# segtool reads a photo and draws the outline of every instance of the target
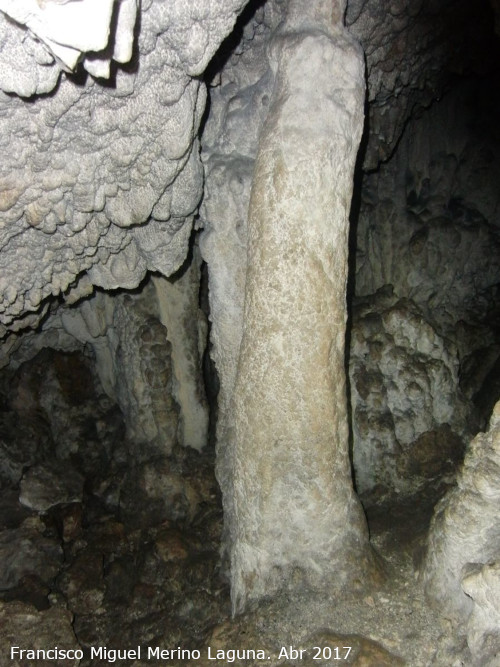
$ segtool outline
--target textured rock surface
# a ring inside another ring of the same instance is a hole
[[[351,0],[347,3],[346,24],[350,31],[361,43],[365,52],[367,67],[369,116],[367,126],[367,143],[364,165],[366,169],[373,169],[391,157],[410,117],[440,98],[448,86],[450,77],[473,72],[483,72],[490,67],[489,49],[494,38],[491,29],[491,18],[486,11],[471,13],[471,5],[465,0],[419,0],[409,3],[404,0],[393,0],[388,4],[373,0]]]
[[[15,588],[26,575],[34,575],[40,580],[47,584],[51,585],[61,566],[63,559],[63,552],[57,541],[42,534],[40,525],[28,518],[22,528],[0,531],[0,590]]]
[[[113,411],[104,412],[105,395],[93,393],[75,373],[59,386],[49,377],[60,364],[75,363],[81,354],[44,353],[18,370],[10,384],[25,397],[24,403],[14,398],[3,406],[18,418],[28,419],[28,410],[40,410],[40,395],[52,401],[58,414],[47,419],[51,448],[43,467],[46,475],[40,476],[41,466],[33,466],[25,474],[41,484],[47,503],[32,502],[31,509],[19,505],[19,496],[25,494],[17,480],[8,480],[0,489],[0,647],[4,656],[12,645],[35,649],[68,646],[66,631],[72,624],[79,643],[71,633],[71,641],[85,651],[81,665],[88,667],[102,661],[90,660],[90,645],[123,648],[123,643],[177,645],[183,632],[187,642],[195,641],[229,609],[228,589],[218,576],[217,565],[221,518],[211,450],[200,454],[189,448],[178,448],[168,460],[137,464],[136,452],[123,438],[124,426]],[[86,479],[80,502],[68,502],[74,498],[60,496],[60,488],[49,488],[54,478],[62,485],[73,481],[62,474],[61,465],[71,468],[66,447],[58,447],[62,432],[58,426],[75,418],[70,406],[79,400],[80,416],[91,417],[85,428],[73,429],[74,445],[69,458]],[[12,664],[27,665],[34,661],[23,661]],[[44,665],[70,662],[39,662]]]
[[[495,664],[485,660],[493,656],[492,649],[498,650],[500,638],[495,620],[498,616],[498,568],[496,564],[500,556],[500,527],[498,521],[498,511],[500,499],[500,403],[496,404],[488,432],[478,434],[467,451],[463,468],[458,478],[458,485],[446,495],[437,507],[430,530],[427,554],[423,574],[428,597],[439,606],[444,615],[468,623],[469,646],[479,664]],[[485,662],[480,662],[484,656]]]
[[[268,111],[273,82],[273,76],[266,54],[270,36],[283,18],[286,8],[284,2],[270,2],[257,9],[253,17],[244,12],[238,25],[242,36],[238,46],[212,82],[210,112],[202,139],[202,157],[206,172],[205,192],[200,214],[204,229],[200,237],[200,249],[209,269],[209,285],[211,354],[219,377],[217,432],[217,475],[220,485],[227,493],[231,493],[231,446],[228,429],[232,421],[231,397],[233,393],[243,328],[243,317],[247,263],[247,239],[248,211],[254,164],[258,148],[259,134]]]
[[[198,305],[199,262],[186,264],[180,277],[167,281],[160,278],[148,280],[134,293],[120,293],[113,296],[100,291],[78,305],[53,309],[40,333],[27,332],[22,336],[10,335],[5,343],[3,361],[12,370],[33,357],[44,347],[69,352],[86,350],[95,361],[96,372],[108,396],[118,403],[126,419],[129,438],[140,445],[137,452],[138,458],[146,459],[153,451],[158,455],[170,452],[176,443],[200,449],[207,443],[208,411],[201,376],[201,368],[207,333],[205,318]],[[60,425],[59,443],[67,441],[66,447],[71,451],[72,429],[75,422]],[[46,412],[56,412],[55,395],[50,392],[45,401]],[[20,461],[16,469],[4,474],[19,475],[20,462],[30,456],[28,449],[18,454]],[[40,426],[35,439],[43,438],[43,430]],[[67,373],[79,372],[68,363]],[[24,428],[27,436],[34,415]],[[7,460],[11,466],[15,460],[11,455]],[[6,446],[0,437],[0,448]],[[56,406],[62,410],[65,404]],[[16,437],[13,429],[10,437]]]
[[[483,565],[474,565],[467,570],[462,580],[462,587],[464,591],[473,601],[474,605],[467,623],[467,639],[472,654],[478,663],[487,667],[493,667],[497,664],[500,653],[500,563],[497,561]]]
[[[24,474],[20,484],[20,501],[23,506],[43,512],[55,505],[73,503],[82,501],[84,479],[74,467],[66,462],[57,464],[53,462],[49,465],[43,464],[32,467]]]
[[[110,59],[124,64],[131,59],[137,10],[137,0],[87,0],[83,2],[60,2],[52,0],[41,3],[34,0],[0,0],[0,10],[19,24],[27,27],[36,38],[31,40],[19,30],[12,32],[4,22],[4,28],[12,43],[18,40],[18,53],[23,54],[27,71],[22,72],[19,62],[13,64],[13,51],[4,48],[0,62],[0,89],[26,97],[48,92],[54,87],[62,67],[72,71],[87,51],[93,54],[84,59],[84,65],[89,73],[102,77],[110,77]],[[35,76],[44,71],[45,76]],[[47,46],[47,53],[42,45]]]
[[[148,450],[126,439],[122,416],[101,389],[90,360],[80,352],[64,353],[46,349],[14,371],[5,369],[0,384],[1,410],[13,418],[5,421],[13,431],[6,430],[5,459],[11,455],[15,462],[3,465],[6,470],[18,470],[18,450],[7,447],[18,422],[44,417],[44,437],[33,443],[22,465],[27,468],[20,483],[18,474],[0,478],[0,644],[3,652],[10,644],[46,649],[58,643],[62,647],[65,624],[58,615],[63,607],[86,655],[81,665],[91,666],[89,645],[121,646],[124,638],[136,644],[158,641],[170,646],[179,641],[180,628],[192,638],[220,620],[222,609],[229,610],[228,590],[216,572],[221,521],[219,498],[213,472],[213,452],[206,448],[202,455],[189,447],[177,447],[168,459],[156,449],[147,461]],[[31,621],[33,637],[17,623],[19,607]],[[61,626],[57,628],[43,625],[44,617]],[[20,604],[36,606],[28,611]]]
[[[374,665],[381,667],[398,667],[405,664],[400,658],[386,650],[380,644],[367,638],[354,635],[343,635],[324,629],[309,636],[298,642],[294,640],[292,645],[276,647],[276,637],[262,637],[262,629],[254,626],[252,620],[239,627],[235,624],[225,623],[214,628],[207,638],[201,660],[187,662],[189,667],[194,667],[197,663],[201,667],[208,667],[214,660],[208,658],[208,647],[211,647],[211,656],[216,655],[218,650],[226,652],[228,646],[238,646],[241,654],[247,650],[251,656],[258,646],[264,657],[252,659],[251,664],[257,667],[281,667],[299,666],[308,667],[315,665],[323,667],[334,664],[336,660],[347,660],[347,664],[359,667]]]
[[[450,340],[443,337],[425,320],[419,308],[410,300],[397,298],[390,289],[384,289],[371,296],[355,300],[352,313],[350,360],[350,379],[353,421],[353,459],[357,491],[363,495],[374,490],[404,495],[414,493],[431,482],[440,483],[453,472],[463,455],[464,443],[470,434],[469,408],[459,389],[457,350]]]
[[[45,467],[57,471],[59,458],[71,462],[86,477],[82,502],[52,506],[46,511],[30,510],[19,504],[19,478],[3,483],[0,495],[0,572],[5,574],[8,588],[0,588],[2,604],[15,601],[35,606],[37,620],[44,611],[65,608],[73,615],[73,629],[85,655],[80,667],[93,667],[88,647],[101,645],[121,649],[131,645],[206,647],[203,637],[209,632],[209,645],[226,648],[269,647],[272,665],[295,661],[278,658],[280,647],[291,644],[309,649],[313,645],[352,645],[352,653],[358,664],[398,664],[399,655],[410,665],[450,665],[460,658],[464,664],[473,664],[465,648],[455,635],[441,637],[437,614],[428,608],[414,573],[413,552],[419,544],[429,510],[421,512],[422,499],[405,507],[386,505],[370,530],[375,548],[386,557],[386,577],[369,590],[362,588],[356,595],[325,584],[323,591],[286,593],[259,607],[254,614],[227,621],[231,611],[228,586],[219,577],[218,552],[221,537],[222,517],[217,486],[213,474],[213,452],[207,447],[201,454],[188,447],[175,447],[171,457],[138,463],[138,451],[124,437],[124,426],[116,408],[109,409],[109,399],[89,382],[91,362],[80,354],[63,354],[45,351],[29,364],[21,365],[12,378],[6,370],[0,400],[4,412],[13,412],[12,424],[45,414],[46,439],[39,444],[45,454]],[[57,630],[40,632],[45,646],[56,641],[63,645]],[[0,642],[13,642],[6,633],[11,624],[0,623]],[[64,436],[72,421],[72,449]],[[29,461],[37,461],[37,451],[31,453]],[[45,413],[48,405],[54,406],[55,413]],[[34,641],[26,634],[26,644]]]
[[[203,384],[202,361],[207,343],[208,332],[206,319],[199,306],[201,256],[195,246],[193,260],[175,280],[157,277],[153,278],[158,306],[159,318],[166,330],[167,339],[172,347],[172,360],[174,377],[173,396],[180,408],[179,421],[179,440],[185,446],[200,450],[207,444],[208,434],[208,407]]]
[[[344,366],[345,310],[345,286],[347,270],[347,218],[352,189],[352,175],[362,124],[363,73],[359,52],[338,24],[337,8],[318,1],[305,10],[292,2],[288,6],[287,20],[270,45],[270,60],[276,76],[268,113],[261,132],[252,185],[248,227],[248,259],[243,332],[232,404],[232,486],[223,489],[230,544],[232,591],[234,610],[290,582],[292,571],[302,571],[309,584],[318,585],[329,579],[340,587],[361,574],[357,565],[366,566],[368,554],[364,521],[351,488],[347,444],[347,423]],[[279,525],[275,512],[281,506]]]
[[[178,420],[178,407],[172,396],[172,384],[173,378],[171,352],[171,347],[166,338],[166,331],[158,319],[153,285],[149,284],[146,289],[135,295],[125,293],[104,307],[112,309],[112,318],[109,329],[104,333],[112,366],[107,368],[116,398],[126,419],[128,433],[132,441],[140,444],[136,452],[142,460],[147,460],[154,450],[164,455],[170,453],[177,440]]]
[[[7,604],[0,602],[0,650],[3,656],[10,656],[10,646],[16,646],[22,648],[29,647],[35,650],[40,649],[44,650],[57,646],[63,651],[78,650],[80,647],[75,638],[72,627],[72,616],[66,609],[55,607],[45,611],[38,611],[33,606],[15,601]],[[35,662],[43,667],[51,664],[63,667],[77,667],[80,663],[80,659],[74,659],[71,653],[72,659],[42,660]],[[27,660],[18,657],[8,662],[15,667],[23,667],[28,664]]]
[[[243,0],[214,1],[203,5],[148,0],[142,3],[137,51],[140,67],[117,68],[112,85],[104,87],[90,78],[76,79],[63,76],[54,95],[26,100],[3,94],[0,99],[2,147],[0,246],[2,250],[0,319],[3,326],[21,327],[33,322],[19,320],[24,314],[37,311],[45,298],[75,288],[70,299],[89,293],[95,284],[109,289],[138,286],[147,269],[170,275],[185,261],[193,214],[201,197],[202,174],[196,137],[205,105],[205,91],[199,79],[221,40],[230,32]],[[12,39],[21,40],[25,32],[15,24],[4,27]]]
[[[440,640],[436,612],[428,611],[413,573],[425,527],[419,524],[421,503],[451,481],[464,434],[487,416],[500,389],[498,87],[485,59],[476,67],[475,43],[488,46],[486,1],[473,6],[463,0],[349,1],[346,22],[364,47],[368,71],[366,168],[383,167],[364,177],[358,230],[356,291],[360,294],[351,339],[351,383],[354,399],[354,458],[359,488],[366,494],[384,486],[404,502],[370,509],[375,546],[391,559],[387,586],[356,601],[337,594],[336,586],[367,567],[363,522],[351,491],[347,449],[343,359],[346,226],[354,159],[361,126],[362,86],[360,62],[339,22],[346,3],[256,0],[216,61],[210,65],[211,104],[203,135],[205,175],[202,252],[209,265],[213,355],[221,379],[218,466],[226,513],[224,544],[233,565],[233,609],[288,582],[321,584],[325,600],[298,595],[296,615],[286,594],[274,602],[275,638],[314,642],[353,641],[358,663],[395,664],[400,653],[411,664],[494,664],[498,643],[498,540],[493,508],[498,509],[498,479],[487,435],[472,448],[458,487],[458,510],[438,510],[432,540],[443,575],[443,600],[454,595],[468,606],[462,618],[469,648],[452,631]],[[206,441],[207,411],[199,381],[205,324],[198,307],[199,262],[173,276],[184,261],[203,184],[197,136],[205,104],[203,74],[219,42],[230,30],[244,0],[143,0],[134,55],[130,52],[135,0],[115,0],[116,20],[109,21],[110,1],[99,2],[100,23],[94,31],[49,32],[65,23],[37,21],[52,12],[87,11],[95,2],[0,0],[0,10],[34,8],[26,29],[0,15],[0,108],[1,119],[0,257],[1,332],[36,326],[43,320],[41,331],[8,335],[0,352],[0,366],[8,366],[0,398],[2,600],[30,601],[41,611],[61,601],[75,614],[74,628],[83,646],[121,639],[177,645],[186,635],[198,643],[205,628],[218,623],[230,605],[215,572],[220,517],[212,484],[197,473],[208,460],[183,444],[199,450]],[[450,75],[482,70],[485,84],[468,82],[449,94]],[[134,288],[130,294],[98,294],[70,307],[96,286]],[[480,554],[465,532],[471,516],[487,547]],[[98,371],[105,392],[91,397],[88,359]],[[41,353],[30,368],[23,363],[45,347],[86,354]],[[54,52],[70,66],[82,61],[75,77],[64,74]],[[383,515],[389,527],[377,543],[376,521]],[[127,422],[127,435],[110,397],[119,403]],[[61,466],[82,475],[61,482]],[[157,272],[153,281],[138,285],[148,271]],[[442,537],[455,531],[461,547]],[[329,12],[327,29],[318,23]],[[288,25],[277,28],[288,10]]]
[[[453,448],[454,433],[465,441],[480,428],[485,428],[499,392],[498,285],[500,278],[500,203],[498,192],[499,169],[498,96],[490,94],[490,85],[481,79],[463,81],[425,112],[409,122],[392,159],[377,172],[363,176],[357,220],[355,291],[360,305],[354,307],[351,346],[351,387],[353,399],[354,458],[359,489],[363,490],[376,482],[373,465],[395,480],[400,490],[419,487],[419,469],[424,462],[431,476],[444,474],[451,481],[449,464],[437,471],[439,456],[443,463]],[[383,313],[395,304],[383,304],[383,294],[391,293],[404,304],[408,315],[400,318],[400,335],[389,334]],[[448,424],[452,430],[444,433],[441,426]],[[428,462],[419,460],[419,449]],[[425,340],[433,349],[424,351]]]
[[[411,298],[422,310],[426,319],[437,324],[447,335],[452,336],[458,320],[480,321],[492,320],[496,301],[496,287],[500,273],[500,199],[497,186],[500,176],[500,164],[497,157],[500,146],[500,137],[496,123],[499,102],[483,81],[462,83],[419,118],[410,123],[392,161],[375,174],[364,177],[357,234],[356,294],[370,294],[389,283],[398,296]]]

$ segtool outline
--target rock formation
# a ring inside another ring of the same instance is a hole
[[[487,433],[479,433],[469,447],[455,488],[438,504],[431,526],[424,575],[426,591],[431,600],[440,607],[444,615],[465,624],[470,647],[479,664],[494,665],[500,650],[500,637],[498,631],[500,618],[498,558],[500,554],[500,528],[498,524],[498,510],[500,499],[499,477],[500,465],[500,403],[496,404]]]
[[[198,154],[197,133],[205,107],[205,88],[199,79],[222,39],[230,32],[243,1],[211,2],[205,9],[179,1],[170,3],[143,1],[134,59],[126,66],[114,66],[110,85],[82,74],[75,78],[60,74],[61,68],[51,52],[34,34],[47,42],[46,35],[30,32],[13,23],[0,11],[1,28],[17,48],[1,50],[1,70],[13,73],[19,67],[18,52],[23,51],[23,67],[15,87],[6,82],[0,101],[2,112],[2,229],[0,239],[3,260],[0,290],[2,295],[1,326],[16,329],[39,320],[48,297],[63,294],[72,301],[92,292],[94,284],[108,289],[137,287],[149,269],[169,276],[182,265],[187,253],[194,212],[201,198],[203,177]],[[56,12],[59,31],[64,31],[64,21],[74,22],[73,12],[84,3],[45,3],[42,9],[33,1],[45,26]],[[131,33],[131,16],[123,23],[119,20],[129,3],[117,3],[115,47]],[[109,35],[109,23],[102,14],[109,3],[100,3],[98,22]],[[51,77],[51,85],[39,83],[52,67],[58,74]],[[94,51],[98,45],[83,39],[78,48]],[[52,50],[57,37],[51,34],[48,40]],[[25,21],[32,26],[32,15],[27,11]],[[26,96],[29,100],[6,94],[14,92]],[[55,94],[32,96],[36,93],[47,93],[55,88]]]
[[[327,575],[340,586],[357,575],[355,564],[367,551],[363,520],[351,489],[347,445],[348,432],[344,372],[348,217],[355,158],[362,129],[363,73],[361,56],[339,24],[341,9],[324,2],[312,3],[307,11],[292,1],[283,26],[271,42],[270,59],[275,78],[267,116],[260,134],[249,205],[247,266],[243,328],[232,401],[231,457],[232,475],[229,516],[233,602],[238,610],[247,597],[259,597],[279,587],[297,567],[322,586]],[[276,507],[282,507],[279,525],[275,519]]]
[[[494,664],[499,647],[498,622],[498,401],[500,397],[500,264],[499,5],[497,0],[391,0],[206,0],[0,0],[0,491],[0,616],[11,619],[0,637],[2,647],[32,622],[46,642],[55,618],[61,646],[88,648],[116,636],[116,619],[126,613],[125,630],[136,641],[179,642],[179,629],[188,620],[190,641],[201,643],[209,626],[213,637],[243,638],[245,621],[257,637],[260,613],[278,619],[265,643],[275,664],[277,635],[302,646],[357,634],[354,661],[370,653],[399,664],[398,651],[411,664]],[[373,546],[386,561],[387,582],[373,594],[362,586],[375,582]],[[220,573],[231,585],[232,613],[255,610],[232,625],[223,619],[229,607]],[[412,612],[417,627],[435,643],[405,640]],[[420,582],[413,576],[424,551],[428,520],[437,501]],[[301,600],[296,611],[286,608],[288,596]],[[313,624],[317,614],[339,625]],[[168,634],[160,634],[168,610]],[[212,465],[222,493],[215,490]]]

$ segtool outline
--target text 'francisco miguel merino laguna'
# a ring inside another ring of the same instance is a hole
[[[201,656],[200,650],[191,650],[179,648],[165,649],[158,647],[150,647],[144,648],[139,646],[133,649],[113,649],[105,647],[90,647],[90,658],[112,663],[118,660],[138,660],[142,658],[162,660],[199,660]],[[82,660],[85,652],[81,649],[68,649],[56,647],[48,649],[24,649],[14,645],[10,649],[10,660],[19,659],[37,661]],[[208,646],[207,658],[214,661],[218,660],[230,663],[240,660],[267,659],[268,657],[264,650],[240,649],[213,649]]]

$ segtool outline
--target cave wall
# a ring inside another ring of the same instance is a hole
[[[463,467],[459,473],[457,486],[448,493],[437,505],[430,531],[426,559],[423,570],[423,579],[428,597],[445,617],[461,625],[468,638],[468,644],[477,664],[494,665],[498,658],[500,639],[498,632],[500,620],[500,575],[498,561],[500,538],[500,529],[498,523],[500,444],[500,403],[496,403],[487,431],[475,437],[468,448]]]
[[[442,466],[450,466],[449,451],[455,439],[457,460],[464,445],[479,428],[485,428],[497,395],[494,378],[498,357],[498,283],[500,268],[498,132],[496,125],[498,97],[489,93],[490,80],[464,80],[428,109],[409,122],[392,159],[375,173],[364,175],[356,234],[355,296],[352,311],[351,370],[354,440],[354,463],[361,493],[381,484],[399,491],[418,487],[417,475],[408,475],[407,467],[421,467],[421,445],[435,436],[442,442]],[[429,460],[428,481],[436,474],[431,468],[441,464]]]
[[[353,298],[351,314],[350,383],[353,418],[353,460],[358,490],[368,502],[381,495],[405,496],[447,480],[451,483],[467,442],[479,428],[485,428],[498,395],[498,343],[499,223],[498,94],[498,75],[494,62],[499,47],[492,29],[493,14],[485,2],[471,20],[466,2],[391,3],[390,11],[384,11],[378,2],[349,3],[345,20],[365,49],[368,79],[367,120],[360,160],[358,195],[353,206],[351,248],[353,263],[350,288]]]
[[[217,474],[224,498],[223,550],[232,580],[234,610],[298,581],[320,587],[334,579],[339,585],[371,569],[365,521],[351,486],[345,378],[349,209],[351,214],[351,313],[347,337],[355,483],[365,503],[388,496],[413,496],[431,485],[438,496],[454,481],[465,447],[478,428],[485,428],[498,393],[499,175],[496,80],[490,59],[492,17],[483,2],[473,29],[466,1],[380,2],[373,0],[302,5],[294,0],[250,3],[231,34],[243,0],[214,0],[204,4],[144,0],[139,13],[133,0],[100,3],[96,41],[71,42],[71,32],[53,31],[72,19],[79,3],[0,3],[0,97],[3,153],[0,210],[1,365],[9,377],[44,348],[84,353],[92,361],[105,392],[123,410],[136,481],[161,514],[179,490],[164,464],[179,444],[201,450],[207,441],[208,413],[201,375],[207,324],[198,302],[202,256],[208,267],[212,357],[218,374]],[[490,561],[499,541],[494,538],[490,550],[470,556],[482,566],[460,584],[479,599],[489,584],[474,593],[478,579],[496,580]],[[459,549],[447,535],[459,530],[436,517],[428,564],[441,548],[452,561]],[[468,608],[471,642],[479,652],[487,614],[480,605]],[[467,481],[447,500],[452,508],[467,501]],[[124,508],[137,523],[145,519],[125,493]],[[200,255],[191,235],[200,228]],[[497,437],[494,418],[485,440]],[[446,595],[462,593],[445,581]],[[211,61],[224,37],[231,37]]]

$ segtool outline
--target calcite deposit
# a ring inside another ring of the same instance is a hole
[[[483,613],[483,622],[493,612],[493,617],[498,617],[498,609],[487,611],[490,599],[493,604],[498,586],[495,564],[500,554],[500,528],[498,524],[498,509],[500,497],[498,478],[500,463],[500,404],[496,404],[487,432],[478,434],[469,447],[455,488],[448,493],[437,507],[430,530],[428,549],[424,571],[424,578],[427,594],[435,603],[440,605],[445,615],[466,622],[470,616],[474,627]],[[477,649],[480,642],[476,635],[473,641]],[[495,640],[497,648],[500,640],[498,632]],[[473,632],[477,635],[477,626]]]
[[[376,0],[348,0],[346,12],[346,25],[363,46],[366,58],[368,87],[368,108],[366,152],[362,155],[365,168],[371,170],[391,158],[410,118],[416,116],[447,92],[450,76],[482,72],[490,67],[488,54],[494,40],[489,25],[488,11],[476,14],[472,22],[468,0],[419,0],[409,3],[404,0],[393,0],[387,5]]]
[[[197,134],[205,106],[205,88],[199,79],[220,42],[230,32],[243,1],[224,2],[216,1],[202,5],[148,0],[141,5],[140,28],[134,51],[120,54],[121,61],[133,59],[127,65],[114,66],[109,85],[82,73],[63,75],[45,46],[33,36],[42,31],[30,11],[21,17],[32,28],[31,32],[0,15],[2,29],[16,49],[1,49],[0,71],[13,72],[18,66],[17,52],[22,51],[24,62],[19,80],[30,79],[24,87],[17,88],[6,82],[0,99],[3,160],[0,177],[2,194],[0,242],[2,257],[0,320],[2,327],[21,328],[34,319],[22,320],[26,314],[36,312],[48,297],[73,292],[71,299],[91,293],[93,284],[109,289],[137,287],[148,269],[169,275],[179,268],[186,256],[195,210],[201,198],[203,177],[198,154]],[[54,25],[53,12],[62,30],[63,21],[74,22],[73,13],[88,3],[48,3],[42,8],[31,2],[46,24]],[[131,15],[122,24],[120,17],[130,3],[118,3],[116,48],[135,23]],[[100,3],[96,23],[109,34],[109,3]],[[98,45],[83,39],[73,47],[99,53]],[[5,93],[15,93],[27,96],[51,91],[56,86],[56,94],[31,96],[29,101]],[[10,11],[22,12],[17,3],[7,3]],[[57,76],[47,74],[47,68],[56,70]],[[51,33],[49,43],[59,38]]]
[[[219,182],[233,201],[240,191],[245,198],[247,163],[255,157],[247,221],[244,213],[224,243],[226,261],[222,267],[216,254],[227,217],[211,196],[204,208],[208,229],[201,246],[215,280],[214,311],[219,313],[223,270],[227,265],[234,279],[228,289],[237,293],[229,326],[215,318],[214,342],[222,388],[219,476],[223,490],[234,609],[243,609],[247,599],[258,598],[286,584],[292,570],[302,569],[308,582],[317,585],[326,577],[342,586],[355,570],[355,561],[369,557],[364,522],[350,486],[347,451],[347,423],[344,372],[345,302],[348,208],[355,158],[362,127],[363,71],[359,51],[339,24],[340,9],[318,1],[306,11],[293,2],[288,5],[285,21],[270,37],[268,70],[252,72],[255,86],[230,103],[241,123],[250,101],[261,101],[259,114],[239,156],[226,156],[238,129],[228,107],[222,105],[224,87],[217,102],[226,140],[209,148],[210,189]],[[246,244],[246,274],[234,261]],[[279,527],[275,521],[276,507],[283,507]],[[241,58],[244,72],[253,57]],[[341,566],[347,560],[351,574]]]
[[[427,322],[421,310],[410,299],[398,299],[391,288],[384,288],[369,297],[359,297],[353,302],[350,359],[350,381],[353,418],[353,462],[358,492],[363,495],[371,492],[410,495],[430,484],[452,479],[474,424],[470,409],[459,387],[459,363],[456,346]]]
[[[247,664],[299,665],[330,663],[329,653],[351,645],[351,664],[466,665],[496,667],[499,648],[499,531],[500,267],[499,0],[390,0],[0,0],[0,664],[12,644],[82,650],[80,667],[95,667],[90,647],[198,647],[205,665],[209,645],[223,652],[264,650]]]

